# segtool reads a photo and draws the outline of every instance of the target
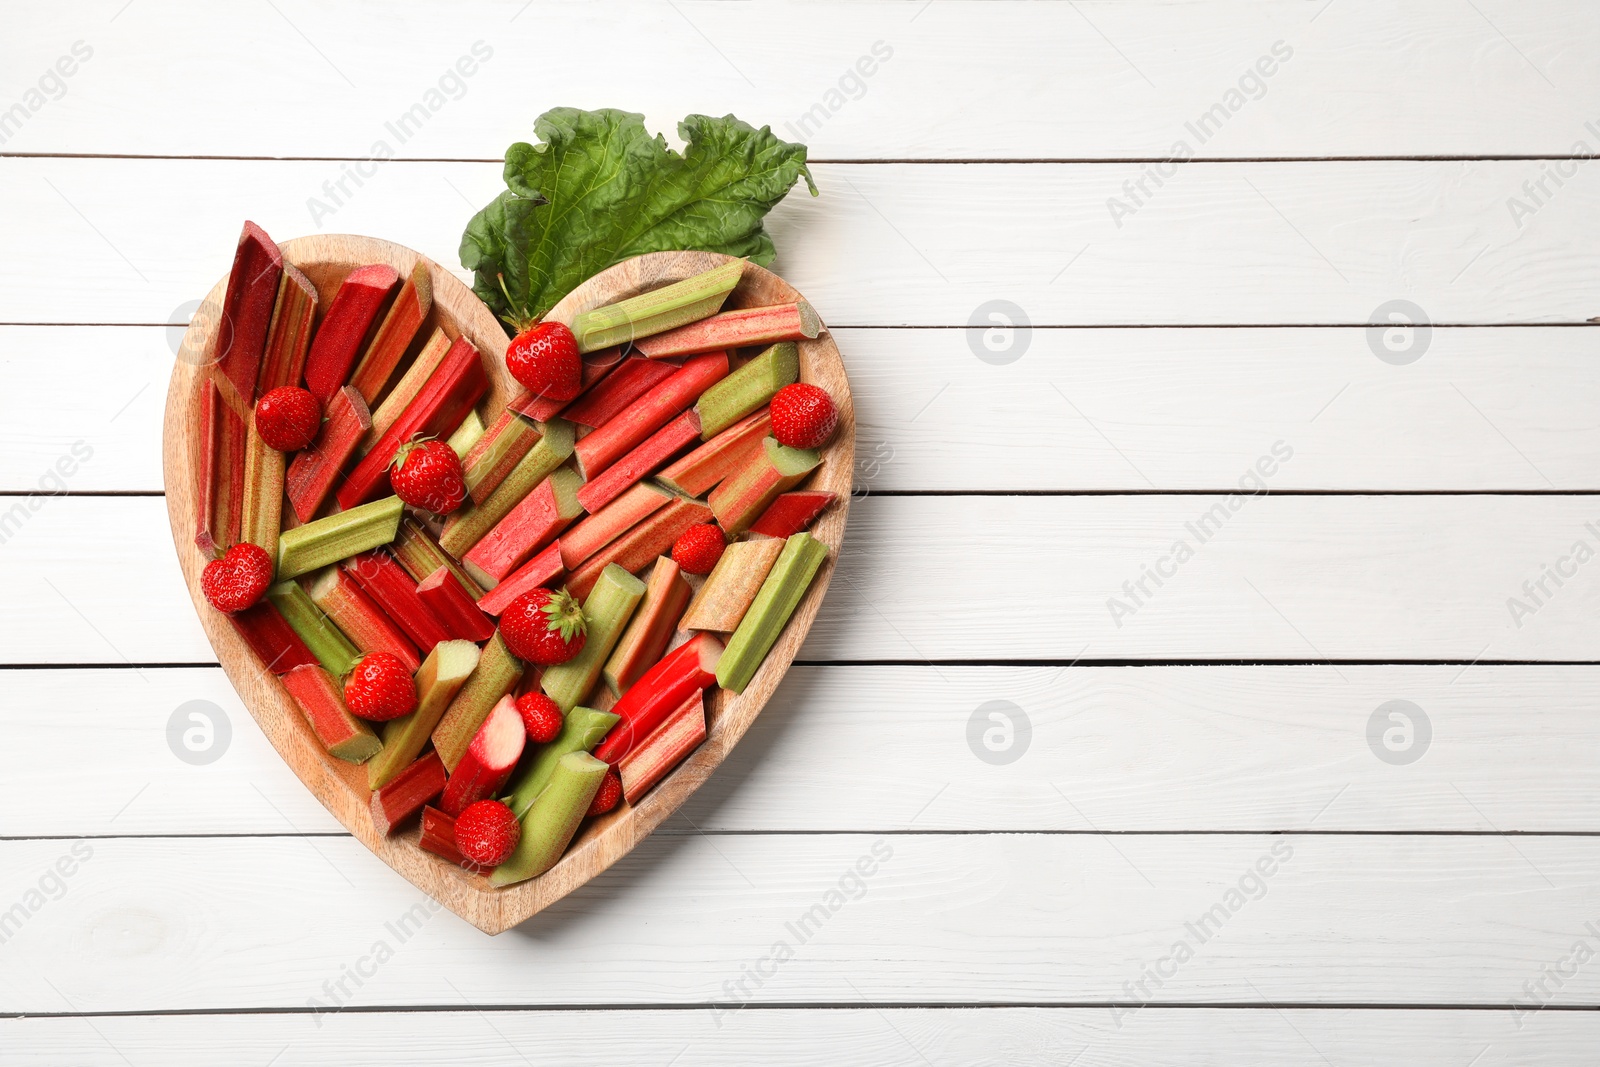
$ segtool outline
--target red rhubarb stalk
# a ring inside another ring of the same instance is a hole
[[[466,338],[460,338],[453,345],[443,361],[416,397],[384,435],[363,458],[335,494],[341,508],[348,509],[377,498],[389,490],[388,469],[400,446],[419,434],[438,437],[447,437],[487,391],[488,384],[478,352]]]
[[[450,775],[439,805],[443,812],[453,817],[459,815],[469,804],[493,795],[503,786],[522,755],[527,735],[525,727],[513,697],[508,694],[500,699],[479,728],[467,750]]]
[[[736,538],[756,520],[780,494],[798,485],[821,462],[817,451],[791,448],[779,444],[774,437],[763,441],[763,449],[750,458],[744,466],[727,477],[708,495],[708,502],[719,524],[730,538]]]
[[[585,484],[578,492],[578,502],[589,512],[596,513],[700,437],[700,421],[698,413],[689,407],[604,471],[598,478]]]
[[[631,806],[706,739],[707,734],[703,692],[696,691],[636,748],[620,761],[618,770],[625,800]]]
[[[245,642],[268,670],[277,675],[283,675],[297,667],[305,665],[317,665],[318,661],[303,641],[271,603],[264,600],[246,610],[229,617]]]
[[[455,865],[470,867],[476,867],[461,855],[455,844],[455,819],[434,807],[426,805],[421,812],[419,847],[436,855]]]
[[[478,642],[488,640],[494,633],[495,625],[478,607],[474,600],[447,566],[441,566],[416,586],[417,595],[453,637]]]
[[[625,757],[665,720],[691,698],[715,683],[715,670],[724,647],[722,640],[712,633],[700,633],[669,653],[642,676],[610,710],[620,718],[593,752],[595,758],[614,765]]]
[[[277,246],[259,226],[247,220],[240,236],[224,299],[217,335],[217,355],[219,368],[246,406],[253,406],[262,358],[276,303],[283,266],[282,254]]]
[[[430,752],[409,765],[384,786],[372,794],[370,808],[374,827],[381,836],[389,836],[402,824],[442,791],[447,781],[447,772],[437,753]]]
[[[729,427],[695,450],[664,469],[658,476],[658,481],[687,496],[700,498],[735,471],[741,468],[760,450],[771,429],[770,413],[765,407]]]
[[[624,361],[597,385],[589,389],[562,411],[562,416],[570,421],[593,428],[598,428],[620,413],[655,385],[672,376],[678,368],[672,365],[635,357]]]
[[[415,519],[407,518],[402,522],[400,531],[389,548],[409,574],[420,583],[441,566],[446,567],[474,600],[482,596],[484,591],[460,568],[456,560],[445,552],[427,531]]]
[[[410,405],[445,358],[454,343],[442,329],[436,329],[428,341],[416,355],[411,365],[372,414],[372,428],[368,434],[368,446],[376,444]]]
[[[668,556],[659,556],[656,561],[641,602],[604,668],[603,677],[614,695],[622,695],[653,665],[662,657],[692,596],[692,590],[676,562]]]
[[[526,390],[510,402],[509,409],[541,423],[561,414],[585,395],[587,391],[622,363],[622,348],[618,346],[593,352],[582,357],[581,391],[578,397],[565,401],[542,396],[536,396]]]
[[[358,391],[346,386],[336,392],[325,408],[326,419],[312,445],[296,455],[289,465],[285,480],[286,492],[300,522],[310,522],[325,501],[340,473],[370,429],[371,419],[368,407]]]
[[[684,364],[617,415],[575,444],[574,452],[579,470],[587,480],[592,480],[684,409],[694,403],[705,390],[728,374],[729,364],[725,351],[691,357]]]
[[[729,311],[662,333],[636,340],[633,348],[643,355],[652,358],[674,357],[743,347],[814,338],[820,333],[820,320],[809,304],[802,301],[797,303]]]
[[[284,674],[281,680],[303,713],[315,736],[334,757],[358,764],[380,751],[381,743],[369,725],[351,714],[345,704],[342,689],[337,679],[320,665],[302,665]]]
[[[786,538],[809,527],[819,514],[835,501],[836,493],[818,490],[805,490],[780,494],[750,527],[750,532],[778,538]]]
[[[363,652],[387,652],[396,656],[414,673],[421,664],[421,657],[416,647],[375,601],[363,591],[356,581],[335,566],[322,571],[312,583],[308,591],[312,600],[349,639]]]
[[[303,272],[286,262],[268,335],[257,384],[257,395],[264,395],[276,387],[299,386],[313,331],[313,324],[318,298],[317,290]]]
[[[711,509],[698,501],[677,498],[595,554],[570,576],[567,583],[569,590],[581,598],[586,597],[607,564],[615,562],[631,573],[636,573],[651,563],[657,556],[667,553],[678,537],[690,526],[711,520]]]
[[[559,540],[563,566],[573,571],[597,552],[634,527],[644,519],[673,500],[672,495],[653,485],[641,484],[633,487],[607,506],[584,520]]]
[[[581,480],[570,468],[562,467],[552,472],[462,557],[463,566],[481,586],[492,586],[503,580],[526,559],[556,538],[583,510],[577,498]]]
[[[468,451],[463,460],[463,465],[467,490],[474,503],[481,504],[538,442],[541,436],[538,428],[508,408],[500,414]]]
[[[483,612],[493,616],[499,616],[511,602],[524,593],[540,587],[550,587],[564,572],[559,543],[551,545],[519,568],[478,600],[477,605]]]
[[[390,295],[400,283],[399,274],[386,264],[375,264],[358,268],[345,278],[317,329],[305,366],[306,387],[325,405],[346,382],[352,367],[372,324]]]
[[[192,465],[196,473],[196,528],[195,543],[206,555],[217,555],[224,550],[220,542],[227,539],[225,514],[219,518],[220,488],[219,475],[222,464],[221,450],[222,420],[226,414],[219,388],[215,380],[207,379],[201,382],[198,395],[198,453]]]
[[[375,403],[429,312],[432,304],[431,280],[426,265],[419,263],[414,267],[351,376],[349,384],[358,389],[369,404]]]
[[[413,581],[401,566],[383,549],[375,549],[344,560],[341,566],[425,654],[440,642],[452,639],[453,635],[421,598]]]

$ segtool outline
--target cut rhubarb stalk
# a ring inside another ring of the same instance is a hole
[[[507,694],[496,704],[473,738],[466,752],[451,773],[440,802],[440,808],[449,816],[457,816],[470,804],[493,795],[502,787],[521,757],[528,736],[514,697]]]
[[[627,804],[633,805],[706,739],[707,734],[703,692],[696,691],[635,749],[619,763],[618,770]]]
[[[404,505],[398,496],[391,496],[325,517],[281,533],[278,544],[277,578],[286,580],[390,542],[397,534]]]
[[[505,801],[519,819],[525,815],[548,783],[560,759],[573,752],[589,752],[600,742],[618,721],[618,717],[612,713],[579,706],[566,713],[561,731],[551,742],[538,748],[507,791]]]
[[[537,427],[508,408],[486,429],[463,459],[466,486],[473,503],[482,503],[539,441],[541,435]]]
[[[537,422],[545,422],[564,412],[572,405],[581,401],[590,389],[607,376],[623,362],[621,347],[612,347],[582,356],[581,390],[579,397],[569,401],[556,400],[545,396],[536,396],[526,390],[510,402],[509,408]]]
[[[515,689],[523,674],[523,665],[509,650],[498,632],[486,644],[471,677],[450,703],[448,710],[436,721],[431,731],[434,744],[448,768],[454,770],[483,722],[500,699]]]
[[[596,513],[646,476],[652,473],[700,437],[699,417],[693,409],[684,411],[606,469],[598,478],[585,484],[576,497],[584,509]]]
[[[561,419],[554,419],[544,425],[544,433],[535,446],[517,464],[488,498],[481,504],[466,504],[446,520],[439,541],[441,548],[460,559],[525,497],[572,454],[574,443],[573,425]]]
[[[256,430],[254,412],[250,416],[246,440],[244,476],[242,490],[240,540],[258,545],[270,554],[275,551],[281,523],[281,511],[285,482],[285,455],[267,446]]]
[[[562,417],[578,425],[597,428],[616,416],[653,387],[673,375],[679,369],[671,364],[664,364],[640,358],[628,358],[597,385],[583,393],[562,412]]]
[[[313,324],[318,298],[317,289],[302,272],[290,264],[285,263],[257,383],[257,395],[264,395],[276,387],[299,386],[313,331]]]
[[[662,471],[656,478],[660,483],[685,496],[701,498],[729,475],[742,467],[762,449],[764,440],[770,433],[770,412],[763,408],[723,431]]]
[[[764,512],[779,495],[800,483],[820,462],[820,454],[814,450],[793,449],[779,444],[775,438],[766,438],[762,452],[756,454],[740,469],[717,486],[707,498],[712,510],[729,539],[738,537]]]
[[[634,348],[643,355],[652,358],[673,357],[818,337],[821,329],[820,319],[806,301],[796,303],[728,311],[636,342]]]
[[[415,645],[358,584],[338,567],[330,567],[312,580],[309,592],[313,604],[328,616],[362,653],[386,652],[396,656],[414,673],[421,665],[421,656]]]
[[[314,734],[332,756],[356,764],[363,763],[379,751],[381,743],[369,725],[351,714],[344,702],[342,690],[336,676],[319,665],[303,665],[284,674],[281,680],[302,711]]]
[[[552,587],[564,571],[559,541],[547,548],[515,571],[492,590],[479,598],[477,604],[480,610],[492,616],[499,616],[517,597],[538,587]]]
[[[420,582],[428,577],[441,566],[447,567],[467,592],[476,599],[483,595],[483,591],[458,565],[455,559],[444,552],[424,527],[414,519],[408,517],[404,522],[390,550],[413,578]]]
[[[835,501],[836,493],[818,490],[808,490],[780,494],[750,528],[750,532],[778,538],[786,538],[809,527],[819,514]]]
[[[393,268],[381,263],[358,268],[345,278],[317,329],[305,366],[306,387],[325,405],[341,387],[346,385],[349,373],[373,323],[389,296],[400,283],[399,275]]]
[[[736,630],[784,546],[784,541],[772,539],[729,543],[684,616],[681,625],[684,630],[706,630],[730,633]]]
[[[389,490],[388,470],[400,446],[419,434],[436,437],[448,436],[488,390],[488,383],[479,354],[470,342],[462,337],[454,343],[438,368],[404,411],[355,467],[335,494],[341,508],[350,508],[370,500]]]
[[[827,546],[806,533],[796,533],[785,541],[783,550],[750,608],[728,642],[727,649],[717,668],[717,680],[722,688],[741,694],[751,680],[786,623],[793,613],[827,555]]]
[[[457,430],[450,436],[447,442],[460,458],[464,458],[485,432],[485,426],[474,408],[466,414]]]
[[[614,304],[580,313],[572,322],[572,331],[578,341],[580,352],[587,352],[664,332],[715,314],[739,280],[744,266],[744,260],[735,260],[692,277]]]
[[[344,561],[342,567],[425,654],[437,645],[454,637],[421,598],[414,582],[407,573],[386,551],[379,549],[361,553]]]
[[[571,468],[561,467],[554,471],[520,502],[461,559],[464,567],[483,586],[493,586],[503,580],[526,559],[549,543],[584,510],[579,502],[581,479]]]
[[[200,383],[198,394],[198,418],[197,453],[191,461],[196,474],[195,490],[197,523],[195,543],[208,556],[218,555],[223,550],[219,542],[225,539],[225,517],[219,522],[218,514],[222,437],[221,423],[225,412],[219,388],[214,380],[206,379]]]
[[[377,443],[401,416],[443,361],[452,346],[450,338],[440,329],[436,329],[431,337],[414,359],[412,364],[372,415],[372,425],[365,442],[369,447]]]
[[[469,863],[459,852],[455,844],[455,820],[438,809],[426,805],[422,810],[420,828],[419,847],[436,855],[455,865],[465,866]]]
[[[636,573],[649,566],[656,557],[669,552],[675,541],[689,526],[709,521],[712,509],[698,501],[676,498],[595,554],[569,576],[567,587],[574,595],[586,596],[605,567],[614,563],[626,571]]]
[[[394,776],[371,796],[370,807],[374,827],[381,836],[389,836],[439,794],[446,784],[446,771],[435,753],[429,753]]]
[[[246,407],[253,407],[260,369],[274,310],[277,304],[283,261],[279,248],[258,225],[247,221],[240,236],[224,299],[217,334],[218,367]]]
[[[357,390],[346,387],[337,391],[325,409],[326,418],[313,444],[296,455],[289,465],[286,476],[286,490],[299,522],[309,522],[326,499],[341,472],[369,431],[371,423],[368,407]]]
[[[448,641],[435,646],[414,676],[420,702],[415,712],[383,724],[383,748],[368,764],[369,788],[380,789],[394,779],[420,754],[432,731],[467,681],[479,661],[479,649],[469,641]],[[445,768],[441,763],[441,789]]]
[[[664,507],[673,499],[672,495],[654,485],[642,484],[634,486],[604,508],[584,520],[561,538],[559,542],[563,565],[568,569],[575,569],[597,552],[627,532],[652,513]]]
[[[337,678],[342,677],[353,668],[361,652],[315,603],[298,582],[288,581],[272,586],[266,594],[268,599],[302,640],[325,669]]]
[[[799,377],[798,347],[792,342],[783,342],[772,346],[708,389],[697,404],[702,423],[702,434],[707,440],[769,402],[775,394],[785,386],[797,382]]]
[[[611,709],[620,720],[594,752],[596,758],[613,765],[627,755],[690,697],[715,683],[719,659],[723,654],[723,641],[713,634],[701,632],[669,653],[640,677]]]
[[[608,688],[618,697],[626,692],[646,670],[661,658],[693,593],[678,564],[667,555],[658,557],[646,586],[646,592],[630,623],[605,666],[603,675]]]
[[[308,664],[315,665],[318,661],[298,635],[270,602],[263,600],[250,608],[229,617],[240,635],[266,668],[274,674],[281,675],[297,667]]]
[[[248,407],[243,407],[231,384],[213,367],[200,391],[200,445],[202,453],[197,464],[197,525],[196,544],[207,554],[219,554],[238,541],[242,523],[243,487],[246,463]]]
[[[645,590],[645,584],[618,565],[605,567],[593,584],[592,591],[585,594],[583,613],[588,626],[584,646],[572,660],[545,669],[540,679],[541,689],[566,712],[583,701],[594,688],[603,667],[625,629]]]
[[[729,372],[727,354],[720,352],[691,357],[669,377],[657,384],[626,409],[577,442],[574,451],[579,470],[587,480],[592,480],[694,402]]]
[[[583,820],[609,769],[607,765],[582,752],[567,753],[558,762],[547,786],[522,821],[522,831],[514,854],[490,875],[491,884],[497,886],[513,884],[544,873],[558,862]]]
[[[416,586],[416,594],[443,625],[451,637],[481,642],[493,636],[496,625],[478,607],[472,597],[450,571],[448,567],[442,566]]]
[[[419,262],[405,282],[352,374],[349,384],[356,388],[370,405],[376,402],[430,310],[432,302],[431,282],[426,265]]]

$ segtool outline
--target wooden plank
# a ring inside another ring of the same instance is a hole
[[[1119,1025],[1113,1009],[909,1008],[771,1009],[719,1014],[715,1009],[509,1012],[347,1013],[331,1016],[265,1014],[81,1019],[37,1018],[0,1021],[0,1036],[15,1067],[54,1067],[64,1061],[88,1067],[126,1067],[127,1062],[159,1062],[176,1067],[275,1060],[275,1067],[359,1061],[381,1046],[387,1064],[433,1067],[446,1049],[455,1061],[481,1067],[525,1067],[532,1055],[553,1062],[583,1062],[601,1050],[612,1062],[740,1066],[758,1062],[841,1067],[923,1062],[931,1066],[1002,1062],[1019,1067],[1059,1067],[1076,1053],[1084,1065],[1172,1063],[1201,1064],[1271,1063],[1283,1067],[1326,1067],[1326,1063],[1406,1063],[1415,1067],[1460,1067],[1480,1055],[1480,1065],[1584,1065],[1599,1025],[1592,1014],[1553,1012],[1519,1020],[1509,1011],[1230,1009],[1177,1010],[1151,1007]]]
[[[839,329],[833,333],[845,356],[856,401],[859,442],[856,485],[865,490],[1214,490],[1232,486],[1276,439],[1291,441],[1295,456],[1270,481],[1276,490],[1594,490],[1600,487],[1600,436],[1593,433],[1592,412],[1600,406],[1600,331],[1534,326],[1516,329],[1436,329],[1423,359],[1401,368],[1371,357],[1364,329],[1056,329],[1031,331],[1024,359],[1005,367],[976,359],[966,329]],[[0,398],[0,491],[30,492],[79,441],[93,454],[64,480],[70,490],[159,491],[162,394],[178,327],[0,327],[8,389]],[[82,362],[73,404],[38,404],[60,386],[60,354]],[[1027,443],[1027,462],[1018,462],[1018,442]]]
[[[832,589],[799,658],[803,661],[1029,659],[1150,659],[1600,660],[1600,633],[1589,623],[1600,610],[1600,589],[1573,551],[1580,540],[1595,554],[1600,508],[1583,496],[1151,496],[866,497],[852,505],[850,531]],[[0,513],[0,584],[29,609],[0,616],[0,663],[214,663],[183,589],[161,498],[14,497]],[[1548,565],[1572,573],[1559,588],[1543,571]],[[1159,566],[1170,574],[1159,588],[1143,571]],[[1191,554],[1179,564],[1173,546],[1182,540]],[[1329,684],[1345,685],[1341,672],[1329,668]]]
[[[0,1003],[15,1012],[435,1005],[841,1003],[1105,1003],[1149,999],[1149,1003],[1503,1005],[1571,954],[1580,938],[1595,946],[1593,901],[1600,890],[1600,838],[1572,837],[908,835],[849,834],[652,837],[611,870],[507,935],[491,939],[444,911],[431,912],[419,893],[347,838],[41,840],[0,842],[0,900],[20,902],[0,972]],[[1593,1005],[1600,999],[1600,973],[1581,967],[1546,1000]],[[75,846],[73,873],[28,896]],[[360,970],[368,980],[340,991],[332,983]],[[1159,964],[1166,973],[1159,988],[1143,972]]]
[[[1317,667],[1027,667],[795,667],[728,761],[659,832],[946,831],[1329,831],[1588,832],[1600,823],[1600,799],[1588,785],[1588,770],[1600,760],[1599,669],[1588,667],[1345,666],[1348,686]],[[7,782],[20,796],[53,796],[49,805],[12,805],[0,811],[0,836],[342,833],[342,829],[293,776],[251,721],[219,669],[1,671],[0,731],[20,751],[56,756],[14,763]],[[1367,733],[1375,712],[1396,698],[1416,704],[1411,724],[1377,715],[1403,764],[1379,758]],[[57,768],[67,755],[93,790],[60,790]],[[197,727],[193,742],[204,765],[180,757],[182,732]],[[179,711],[198,700],[211,728]],[[60,715],[61,694],[70,692],[74,712]]]
[[[1530,217],[1514,218],[1506,203],[1541,172],[1536,161],[1205,163],[1184,166],[1131,215],[1114,219],[1106,203],[1139,175],[1139,164],[818,165],[820,199],[793,194],[772,213],[769,226],[781,254],[775,266],[833,325],[966,325],[997,299],[1014,303],[1034,325],[1368,323],[1397,298],[1418,304],[1432,323],[1585,322],[1595,314],[1600,262],[1580,251],[1600,242],[1600,168],[1580,168]],[[447,265],[454,263],[466,220],[503,187],[497,163],[411,163],[382,167],[334,213],[313,213],[306,205],[341,166],[333,162],[25,158],[3,160],[11,223],[0,234],[0,257],[31,266],[0,293],[0,322],[172,322],[224,274],[241,218],[254,219],[280,240],[311,231],[380,234]]]
[[[115,4],[92,16],[47,9],[28,11],[17,31],[15,82],[51,66],[75,39],[94,48],[61,97],[37,109],[4,146],[13,151],[369,157],[378,141],[400,157],[496,157],[544,108],[562,102],[648,108],[652,126],[669,133],[686,112],[733,113],[804,141],[823,158],[1166,157],[1180,138],[1207,156],[1566,153],[1593,115],[1578,105],[1600,90],[1591,62],[1600,34],[1592,13],[1552,0],[1482,3],[1483,13],[1442,0],[1393,7],[1378,0],[1351,0],[1326,13],[1311,5],[1232,2],[1161,5],[1093,2],[1073,5],[787,3],[731,9],[698,2],[671,8],[635,1],[606,12],[564,5],[528,18],[518,0],[478,0],[444,11],[408,10],[371,17],[294,2],[256,11],[175,11],[158,5],[123,16]],[[555,50],[531,72],[520,59],[551,40],[605,40],[609,65],[602,76],[581,50]],[[1231,108],[1204,142],[1184,127],[1218,104]],[[442,80],[478,40],[489,55],[468,77]],[[1265,56],[1270,77],[1240,81]],[[418,103],[421,117],[404,130],[395,125]],[[332,105],[338,121],[304,122]],[[854,77],[864,56],[870,76]]]

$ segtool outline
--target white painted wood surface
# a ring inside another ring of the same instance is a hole
[[[1600,149],[1600,13],[1570,0],[1379,3],[711,3],[369,5],[214,7],[164,0],[18,8],[0,45],[0,116],[80,39],[92,50],[58,95],[0,134],[0,590],[0,729],[8,742],[0,823],[0,1063],[337,1062],[384,1044],[394,1062],[511,1063],[534,1057],[668,1063],[1588,1063],[1594,1013],[1523,1008],[1600,1006],[1591,952],[1600,952],[1596,574],[1574,543],[1600,550],[1600,334],[1600,174],[1580,158]],[[453,265],[462,224],[499,189],[499,153],[553,104],[633,107],[661,130],[697,110],[805,126],[823,197],[792,196],[771,217],[783,271],[836,327],[860,411],[861,488],[836,584],[799,666],[721,773],[653,840],[587,890],[499,940],[434,916],[331,1017],[308,1008],[419,901],[296,786],[227,689],[181,592],[166,536],[156,440],[177,325],[222,272],[243,216],[281,237],[342,230],[396,239]],[[728,991],[878,841],[894,854],[769,981]],[[1134,986],[1276,844],[1294,852],[1163,985]],[[233,727],[226,754],[206,767],[173,758],[167,721],[188,700],[212,701]],[[494,54],[403,144],[384,129],[480,39]],[[1202,145],[1186,130],[1280,40],[1294,53]],[[992,700],[1032,730],[1021,759],[980,760],[968,724]],[[1279,442],[1294,451],[1203,545],[1187,530]],[[1391,363],[1364,326],[1400,298],[1443,327],[1395,336],[1421,358]],[[1389,700],[1420,708],[1429,734],[1415,763],[1379,759]],[[307,204],[386,136],[396,157],[335,211]],[[1186,137],[1198,159],[1137,196],[1126,190]],[[1158,587],[1127,593],[1182,537],[1197,551]],[[1034,330],[984,335],[982,305],[1016,303]],[[857,97],[839,78],[880,40],[888,52]],[[75,846],[90,854],[58,887],[46,872]],[[607,52],[549,46],[604,34]]]

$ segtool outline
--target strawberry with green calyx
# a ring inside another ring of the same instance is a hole
[[[546,666],[561,664],[573,659],[584,647],[587,634],[586,620],[579,602],[564,589],[556,590],[541,587],[529,591],[511,602],[500,617],[500,633],[511,653],[525,662]]]
[[[241,542],[230,547],[222,556],[207,563],[202,572],[201,585],[203,594],[212,607],[229,614],[244,611],[259,602],[272,581],[274,566],[271,556],[257,544]]]
[[[393,490],[405,503],[442,515],[455,511],[464,501],[467,491],[463,466],[459,456],[446,442],[429,438],[422,438],[400,445],[391,463],[389,477]]]
[[[568,326],[558,321],[538,322],[534,317],[522,314],[506,289],[503,274],[496,277],[512,313],[501,315],[517,332],[508,345],[505,358],[507,370],[533,397],[557,401],[572,401],[582,390],[582,362],[576,338]]]

